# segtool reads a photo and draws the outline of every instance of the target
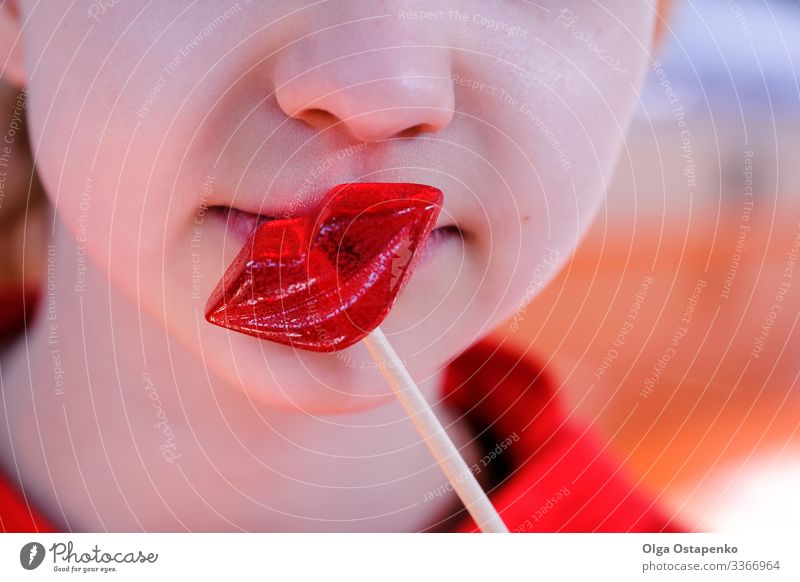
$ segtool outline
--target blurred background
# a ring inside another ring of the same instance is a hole
[[[800,385],[800,332],[800,74],[800,1],[696,0],[678,2],[658,62],[654,63],[613,185],[594,227],[556,280],[500,334],[540,358],[545,355],[575,413],[605,435],[627,471],[689,526],[702,530],[795,529],[800,521]]]

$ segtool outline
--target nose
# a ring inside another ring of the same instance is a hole
[[[388,46],[367,35],[360,36],[358,46],[346,42],[343,51],[342,42],[329,35],[319,34],[311,37],[284,50],[276,64],[274,77],[277,102],[285,114],[319,130],[335,124],[342,127],[356,140],[367,142],[442,130],[451,122],[454,110],[454,95],[449,54],[445,49],[427,49],[416,46]]]

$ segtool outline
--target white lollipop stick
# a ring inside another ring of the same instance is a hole
[[[482,532],[487,533],[508,533],[508,529],[491,503],[432,410],[414,381],[382,331],[378,327],[363,340],[372,357],[380,369],[407,413],[466,508]]]

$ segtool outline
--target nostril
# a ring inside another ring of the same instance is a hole
[[[380,121],[381,125],[386,121],[375,118],[375,115],[361,114],[349,120],[342,120],[336,115],[322,108],[308,108],[295,113],[293,117],[319,131],[340,123],[350,126],[356,126],[362,129],[366,129],[365,134],[369,134]],[[386,135],[381,137],[408,138],[415,137],[425,133],[434,133],[438,129],[434,123],[419,123],[391,135]],[[377,139],[373,137],[368,139]]]
[[[313,128],[319,130],[329,127],[340,121],[335,115],[323,109],[317,108],[310,108],[298,112],[293,117],[297,118]]]
[[[337,117],[337,116],[321,108],[308,108],[295,114],[294,117],[317,129],[322,129],[343,121]],[[432,123],[420,123],[400,131],[395,137],[413,137],[425,133],[435,132],[437,129]]]
[[[402,138],[409,138],[418,136],[425,133],[432,133],[437,131],[437,129],[433,124],[425,123],[420,123],[404,130],[398,133],[395,137]]]

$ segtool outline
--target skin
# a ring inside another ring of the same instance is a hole
[[[54,318],[44,300],[28,336],[3,358],[3,384],[17,386],[4,402],[3,465],[20,471],[27,489],[62,527],[85,529],[409,530],[429,527],[454,508],[451,497],[420,505],[424,492],[442,485],[443,479],[361,345],[333,355],[301,352],[210,326],[202,318],[205,300],[245,239],[218,208],[275,216],[310,209],[332,185],[348,181],[421,182],[442,188],[446,199],[438,226],[451,228],[419,268],[382,327],[428,396],[436,402],[445,363],[518,310],[569,256],[602,200],[652,51],[660,6],[645,2],[447,2],[432,9],[415,2],[326,3],[240,2],[227,12],[223,2],[167,3],[36,3],[5,0],[0,9],[0,61],[5,81],[27,88],[29,130],[37,167],[52,206]],[[468,458],[477,454],[468,432],[450,410],[435,406]],[[56,385],[50,336],[56,325],[64,388]],[[160,448],[168,438],[152,425],[166,417],[175,450]]]

